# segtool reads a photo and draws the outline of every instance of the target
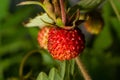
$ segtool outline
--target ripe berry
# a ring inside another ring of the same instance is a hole
[[[47,49],[48,38],[48,34],[50,27],[45,26],[45,27],[42,28],[38,33],[38,42],[41,48],[46,49]]]
[[[81,31],[80,29],[76,28],[68,30],[60,28],[52,27],[52,29],[51,27],[49,31],[48,42],[48,49],[51,55],[52,55],[54,59],[61,60],[69,60],[76,57],[77,56],[82,52],[85,46],[85,43],[84,36]]]

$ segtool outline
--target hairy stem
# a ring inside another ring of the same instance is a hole
[[[79,57],[76,57],[75,60],[83,76],[85,80],[92,80],[90,76],[84,66]]]
[[[66,13],[64,4],[63,0],[60,0],[60,4],[61,12],[62,21],[64,24],[65,26],[66,22]]]
[[[120,22],[120,15],[113,1],[114,0],[109,0],[110,3],[118,19]]]

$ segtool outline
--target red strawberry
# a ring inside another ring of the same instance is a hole
[[[47,49],[48,37],[48,35],[50,27],[44,26],[46,27],[44,27],[39,31],[38,36],[38,42],[41,48],[46,49]]]
[[[76,28],[69,30],[64,29],[60,28],[52,27],[52,29],[51,27],[49,31],[48,42],[48,49],[50,53],[53,57],[54,58],[58,60],[69,60],[76,57],[77,56],[82,52],[85,46],[85,44],[84,35],[82,34],[80,29]]]

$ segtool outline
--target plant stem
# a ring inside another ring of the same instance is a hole
[[[23,70],[25,63],[30,56],[36,52],[38,52],[38,50],[34,50],[30,52],[24,56],[22,60],[20,65],[19,72],[20,80],[24,80],[23,71]]]
[[[59,0],[60,2],[61,13],[62,21],[64,24],[65,26],[66,22],[66,13],[64,4],[63,0]]]
[[[110,3],[118,19],[120,22],[120,15],[113,1],[114,0],[109,0]]]
[[[75,60],[83,76],[85,80],[92,80],[90,76],[84,66],[79,57],[76,57]]]

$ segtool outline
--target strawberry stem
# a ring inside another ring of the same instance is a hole
[[[76,57],[75,60],[83,76],[85,80],[92,80],[90,76],[85,68],[85,67],[79,57]]]
[[[60,4],[61,12],[62,21],[64,24],[65,26],[66,22],[66,13],[64,4],[63,0],[60,0]]]

